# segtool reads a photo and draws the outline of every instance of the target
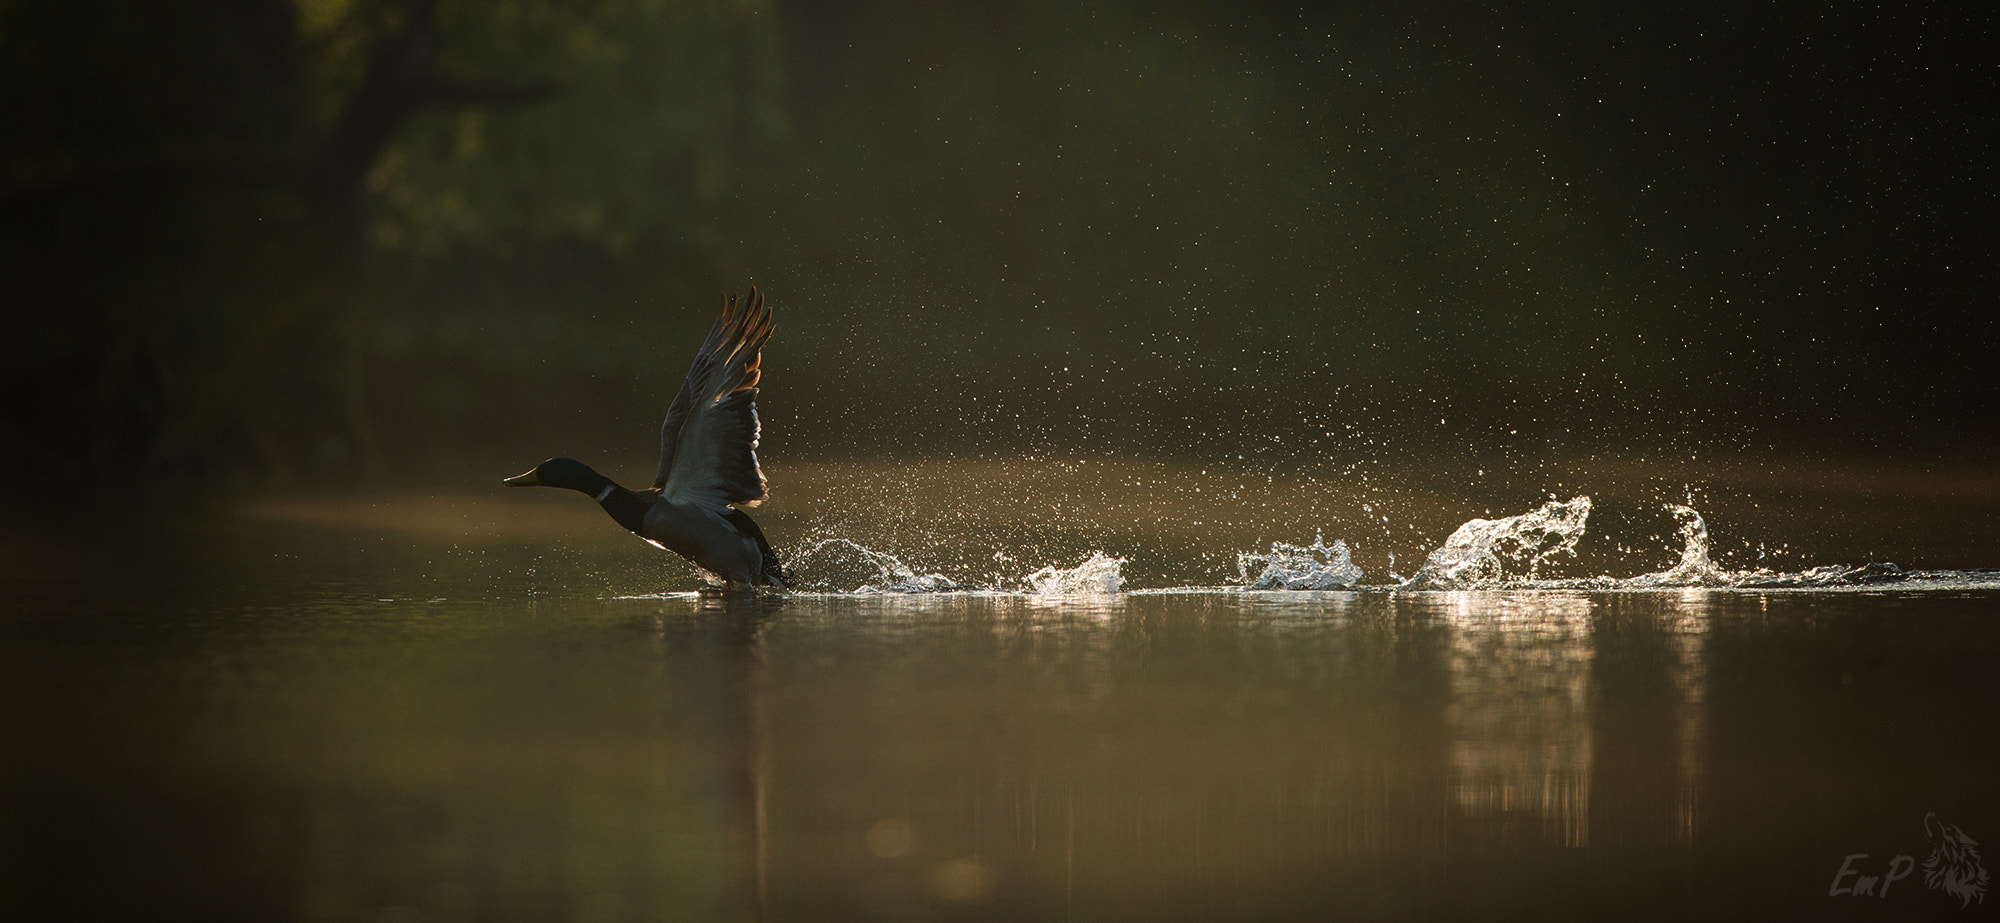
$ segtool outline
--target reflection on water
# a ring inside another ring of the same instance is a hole
[[[1663,619],[1662,629],[1666,634],[1666,670],[1670,688],[1668,704],[1676,747],[1674,755],[1675,778],[1673,835],[1681,842],[1688,843],[1695,841],[1698,800],[1701,786],[1700,758],[1703,742],[1703,705],[1705,698],[1706,665],[1703,660],[1709,595],[1696,591],[1684,591],[1679,597],[1677,610]]]
[[[1463,821],[1501,829],[1511,838],[1532,837],[1561,847],[1590,845],[1593,764],[1599,700],[1597,632],[1635,632],[1648,639],[1661,680],[1653,705],[1667,713],[1667,736],[1654,759],[1673,773],[1674,822],[1663,834],[1679,843],[1693,842],[1702,755],[1703,648],[1709,595],[1690,591],[1673,598],[1674,604],[1641,623],[1600,617],[1604,599],[1572,593],[1516,594],[1474,592],[1449,594],[1437,601],[1442,620],[1451,627],[1451,696],[1446,719],[1451,732],[1453,809]]]
[[[715,763],[722,778],[718,801],[729,832],[726,852],[738,858],[734,877],[740,889],[738,904],[757,920],[766,918],[769,883],[769,823],[768,790],[770,774],[766,710],[768,675],[765,635],[777,614],[778,598],[696,596],[693,602],[693,619],[683,621],[655,618],[652,632],[665,658],[679,645],[693,640],[695,649],[707,652],[720,665],[722,682],[710,704]]]
[[[0,691],[6,824],[0,827],[0,918],[157,918],[162,907],[220,918],[303,920],[1465,919],[1787,917],[1828,913],[1827,884],[1847,853],[1923,854],[1923,817],[1934,810],[1977,838],[2000,826],[1995,735],[1970,727],[2000,707],[2000,598],[1992,589],[1626,590],[975,592],[727,598],[603,591],[637,583],[615,552],[588,547],[397,545],[368,530],[247,527],[162,546],[114,576],[59,555],[0,584]],[[1899,912],[1927,913],[1931,891],[1912,886],[1892,897]],[[1116,574],[1075,555],[1070,574]]]
[[[1589,845],[1589,803],[1592,763],[1592,669],[1595,650],[1590,627],[1591,601],[1586,597],[1559,595],[1529,600],[1486,593],[1453,594],[1442,602],[1440,617],[1450,628],[1450,700],[1445,717],[1451,736],[1452,806],[1462,817],[1490,824],[1516,825],[1559,846]]]

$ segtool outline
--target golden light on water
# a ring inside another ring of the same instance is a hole
[[[1593,744],[1591,599],[1580,594],[1538,597],[1532,604],[1502,595],[1473,592],[1449,594],[1442,602],[1442,617],[1452,630],[1449,659],[1451,692],[1445,720],[1451,736],[1453,802],[1465,815],[1499,823],[1529,823],[1563,846],[1588,846]]]
[[[895,859],[903,857],[909,850],[914,840],[914,831],[907,821],[895,818],[881,820],[869,829],[866,838],[870,853],[880,859]]]
[[[962,903],[980,901],[989,898],[997,882],[997,874],[993,868],[977,859],[965,858],[935,863],[928,869],[927,880],[932,894],[939,900],[951,903]]]

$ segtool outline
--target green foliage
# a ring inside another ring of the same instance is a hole
[[[514,74],[546,79],[558,88],[547,104],[502,111],[476,108],[436,113],[414,121],[367,177],[377,205],[370,241],[385,250],[435,253],[456,246],[515,256],[559,242],[596,248],[621,257],[668,240],[712,245],[712,210],[730,184],[730,161],[739,145],[771,134],[782,122],[776,95],[779,77],[769,29],[770,14],[761,4],[704,0],[617,0],[588,4],[511,0],[495,3],[457,3],[440,10],[440,31],[452,40],[442,56],[449,66],[466,72]]]
[[[398,293],[435,287],[425,280],[478,278],[496,266],[534,264],[553,248],[596,267],[669,247],[699,253],[714,243],[710,220],[736,148],[776,129],[776,69],[766,12],[757,3],[624,0],[580,4],[543,0],[485,3],[414,0],[197,0],[182,4],[13,0],[0,6],[0,106],[9,127],[0,150],[0,268],[23,315],[0,353],[4,385],[41,395],[0,424],[0,443],[17,464],[76,477],[289,477],[325,468],[380,465],[375,363]],[[401,326],[435,330],[442,314],[418,312]]]

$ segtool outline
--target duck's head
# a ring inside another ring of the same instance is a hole
[[[509,486],[545,486],[571,489],[593,494],[597,493],[608,481],[605,477],[583,463],[569,458],[560,457],[546,460],[524,474],[503,479],[503,483]]]

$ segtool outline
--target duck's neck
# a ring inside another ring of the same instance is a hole
[[[657,499],[657,490],[633,491],[621,486],[587,465],[569,460],[560,460],[564,462],[555,476],[543,480],[544,485],[575,490],[593,498],[620,525],[636,533],[641,533],[646,513]]]
[[[593,494],[602,508],[621,526],[635,533],[641,533],[646,514],[658,499],[657,491],[635,491],[624,488],[606,479],[604,485]]]

